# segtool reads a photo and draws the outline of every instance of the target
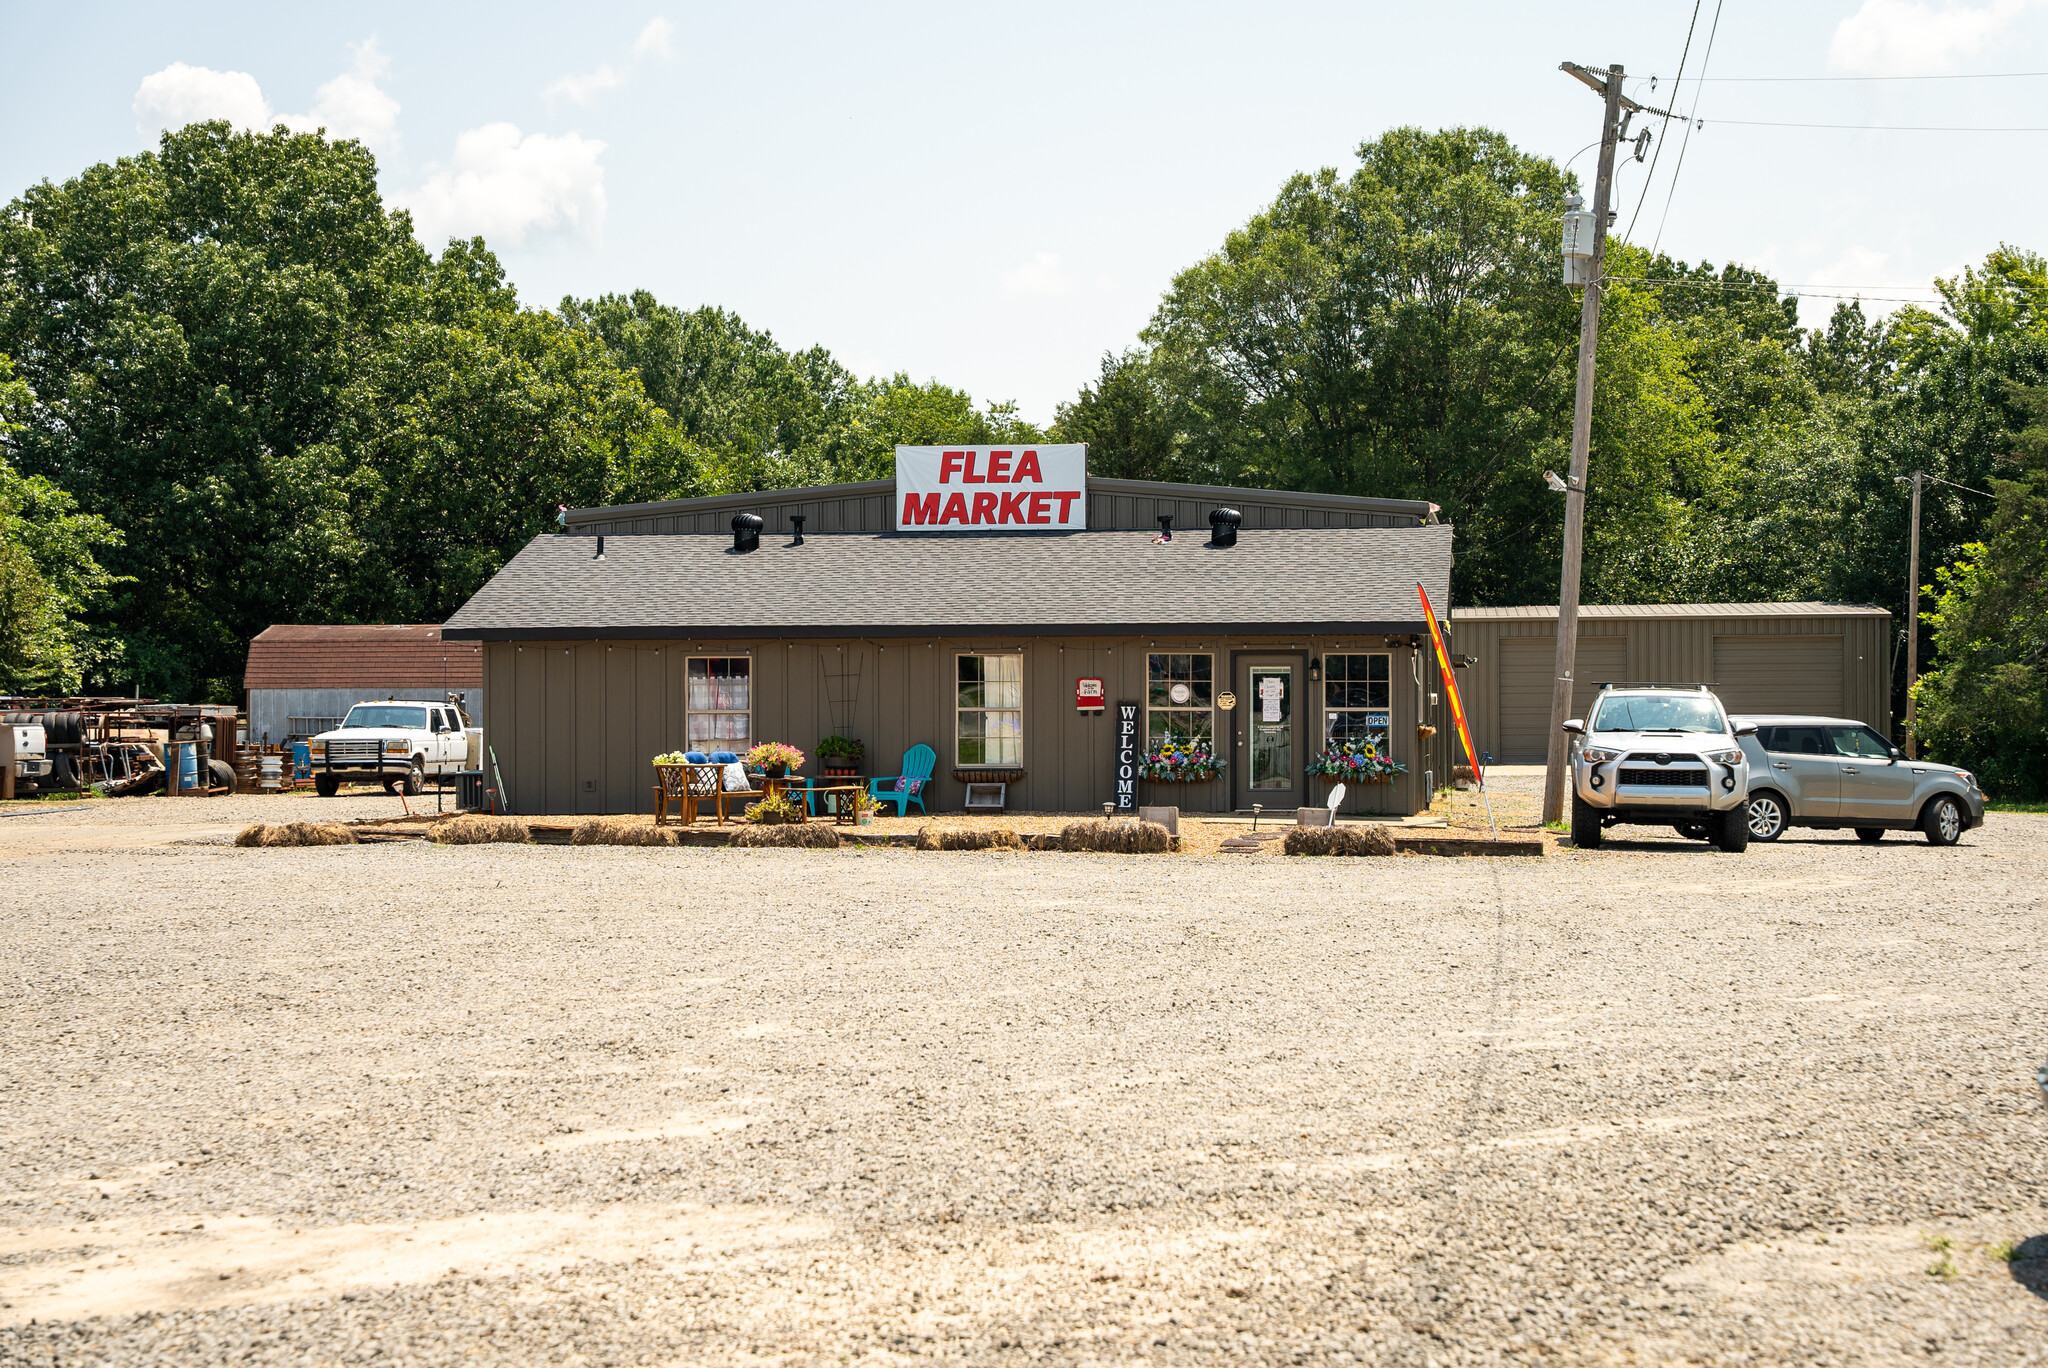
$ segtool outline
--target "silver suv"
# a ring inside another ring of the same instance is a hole
[[[1984,821],[1985,799],[1971,771],[1907,757],[1875,730],[1855,720],[1823,717],[1768,715],[1741,718],[1754,731],[1741,742],[1750,759],[1749,828],[1752,838],[1772,842],[1793,826],[1829,830],[1852,828],[1863,842],[1879,842],[1887,830],[1921,830],[1931,844],[1950,845]]]
[[[1672,826],[1684,835],[1705,837],[1727,853],[1745,851],[1750,835],[1746,803],[1750,763],[1739,739],[1755,729],[1733,727],[1716,697],[1703,685],[1601,684],[1589,719],[1566,721],[1563,729],[1573,737],[1572,839],[1577,848],[1597,847],[1604,827],[1622,823]]]

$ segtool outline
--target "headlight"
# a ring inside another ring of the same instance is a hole
[[[1611,762],[1619,757],[1619,752],[1611,750],[1596,748],[1581,748],[1580,753],[1581,758],[1592,764],[1601,764]]]
[[[313,740],[309,742],[309,753],[313,755],[324,755],[327,745],[326,741],[322,740]]]
[[[405,755],[410,748],[406,741],[399,740],[397,741],[387,741],[383,747],[383,751],[387,754]]]
[[[1977,782],[1972,772],[1965,770],[1956,771],[1958,777],[1969,786],[1973,788],[1977,787]]]
[[[1743,751],[1738,748],[1724,751],[1707,753],[1705,758],[1715,763],[1732,767],[1744,761],[1745,755]]]

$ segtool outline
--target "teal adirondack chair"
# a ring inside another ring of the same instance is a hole
[[[898,816],[906,815],[908,803],[914,802],[928,815],[924,794],[929,786],[936,759],[935,751],[928,745],[920,744],[905,752],[902,761],[900,778],[873,777],[869,780],[870,792],[875,799],[895,803]]]

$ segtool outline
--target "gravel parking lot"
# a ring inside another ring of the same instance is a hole
[[[1330,860],[394,845],[293,850],[142,842],[138,830],[201,841],[290,799],[225,799],[0,816],[0,1163],[0,1362],[38,1364],[1190,1362],[2048,1364],[2048,1117],[2030,1074],[2046,1054],[2048,817],[1997,817],[1954,850],[1826,833],[1726,856],[1672,838],[1532,859]]]

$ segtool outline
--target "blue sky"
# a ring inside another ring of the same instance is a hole
[[[0,92],[0,187],[6,194],[151,145],[161,123],[207,113],[324,124],[362,135],[378,153],[387,200],[412,206],[434,246],[449,232],[484,232],[529,303],[643,287],[671,304],[723,304],[792,347],[821,342],[859,372],[936,377],[1044,420],[1143,326],[1174,272],[1212,250],[1295,170],[1351,165],[1356,144],[1396,125],[1492,124],[1527,149],[1567,160],[1597,135],[1598,100],[1556,69],[1563,58],[1662,76],[1653,104],[1668,92],[1694,7],[1692,3],[1450,4],[686,6],[661,0],[564,6],[8,4],[0,5],[0,47],[13,57]],[[1691,138],[1661,245],[1680,256],[1759,265],[1789,284],[1906,297],[2004,241],[2048,251],[2047,133],[1919,133],[1750,127],[1720,120],[1973,126],[2048,125],[2048,79],[1690,84],[1676,102],[1708,121]],[[1712,77],[1917,75],[2048,70],[2048,4],[2041,0],[1857,0],[1769,5],[1727,0],[1706,74]],[[1636,238],[1654,239],[1680,138],[1675,124]],[[1715,7],[1704,0],[1689,66],[1697,74]],[[1633,209],[1646,168],[1623,176],[1624,205]]]

